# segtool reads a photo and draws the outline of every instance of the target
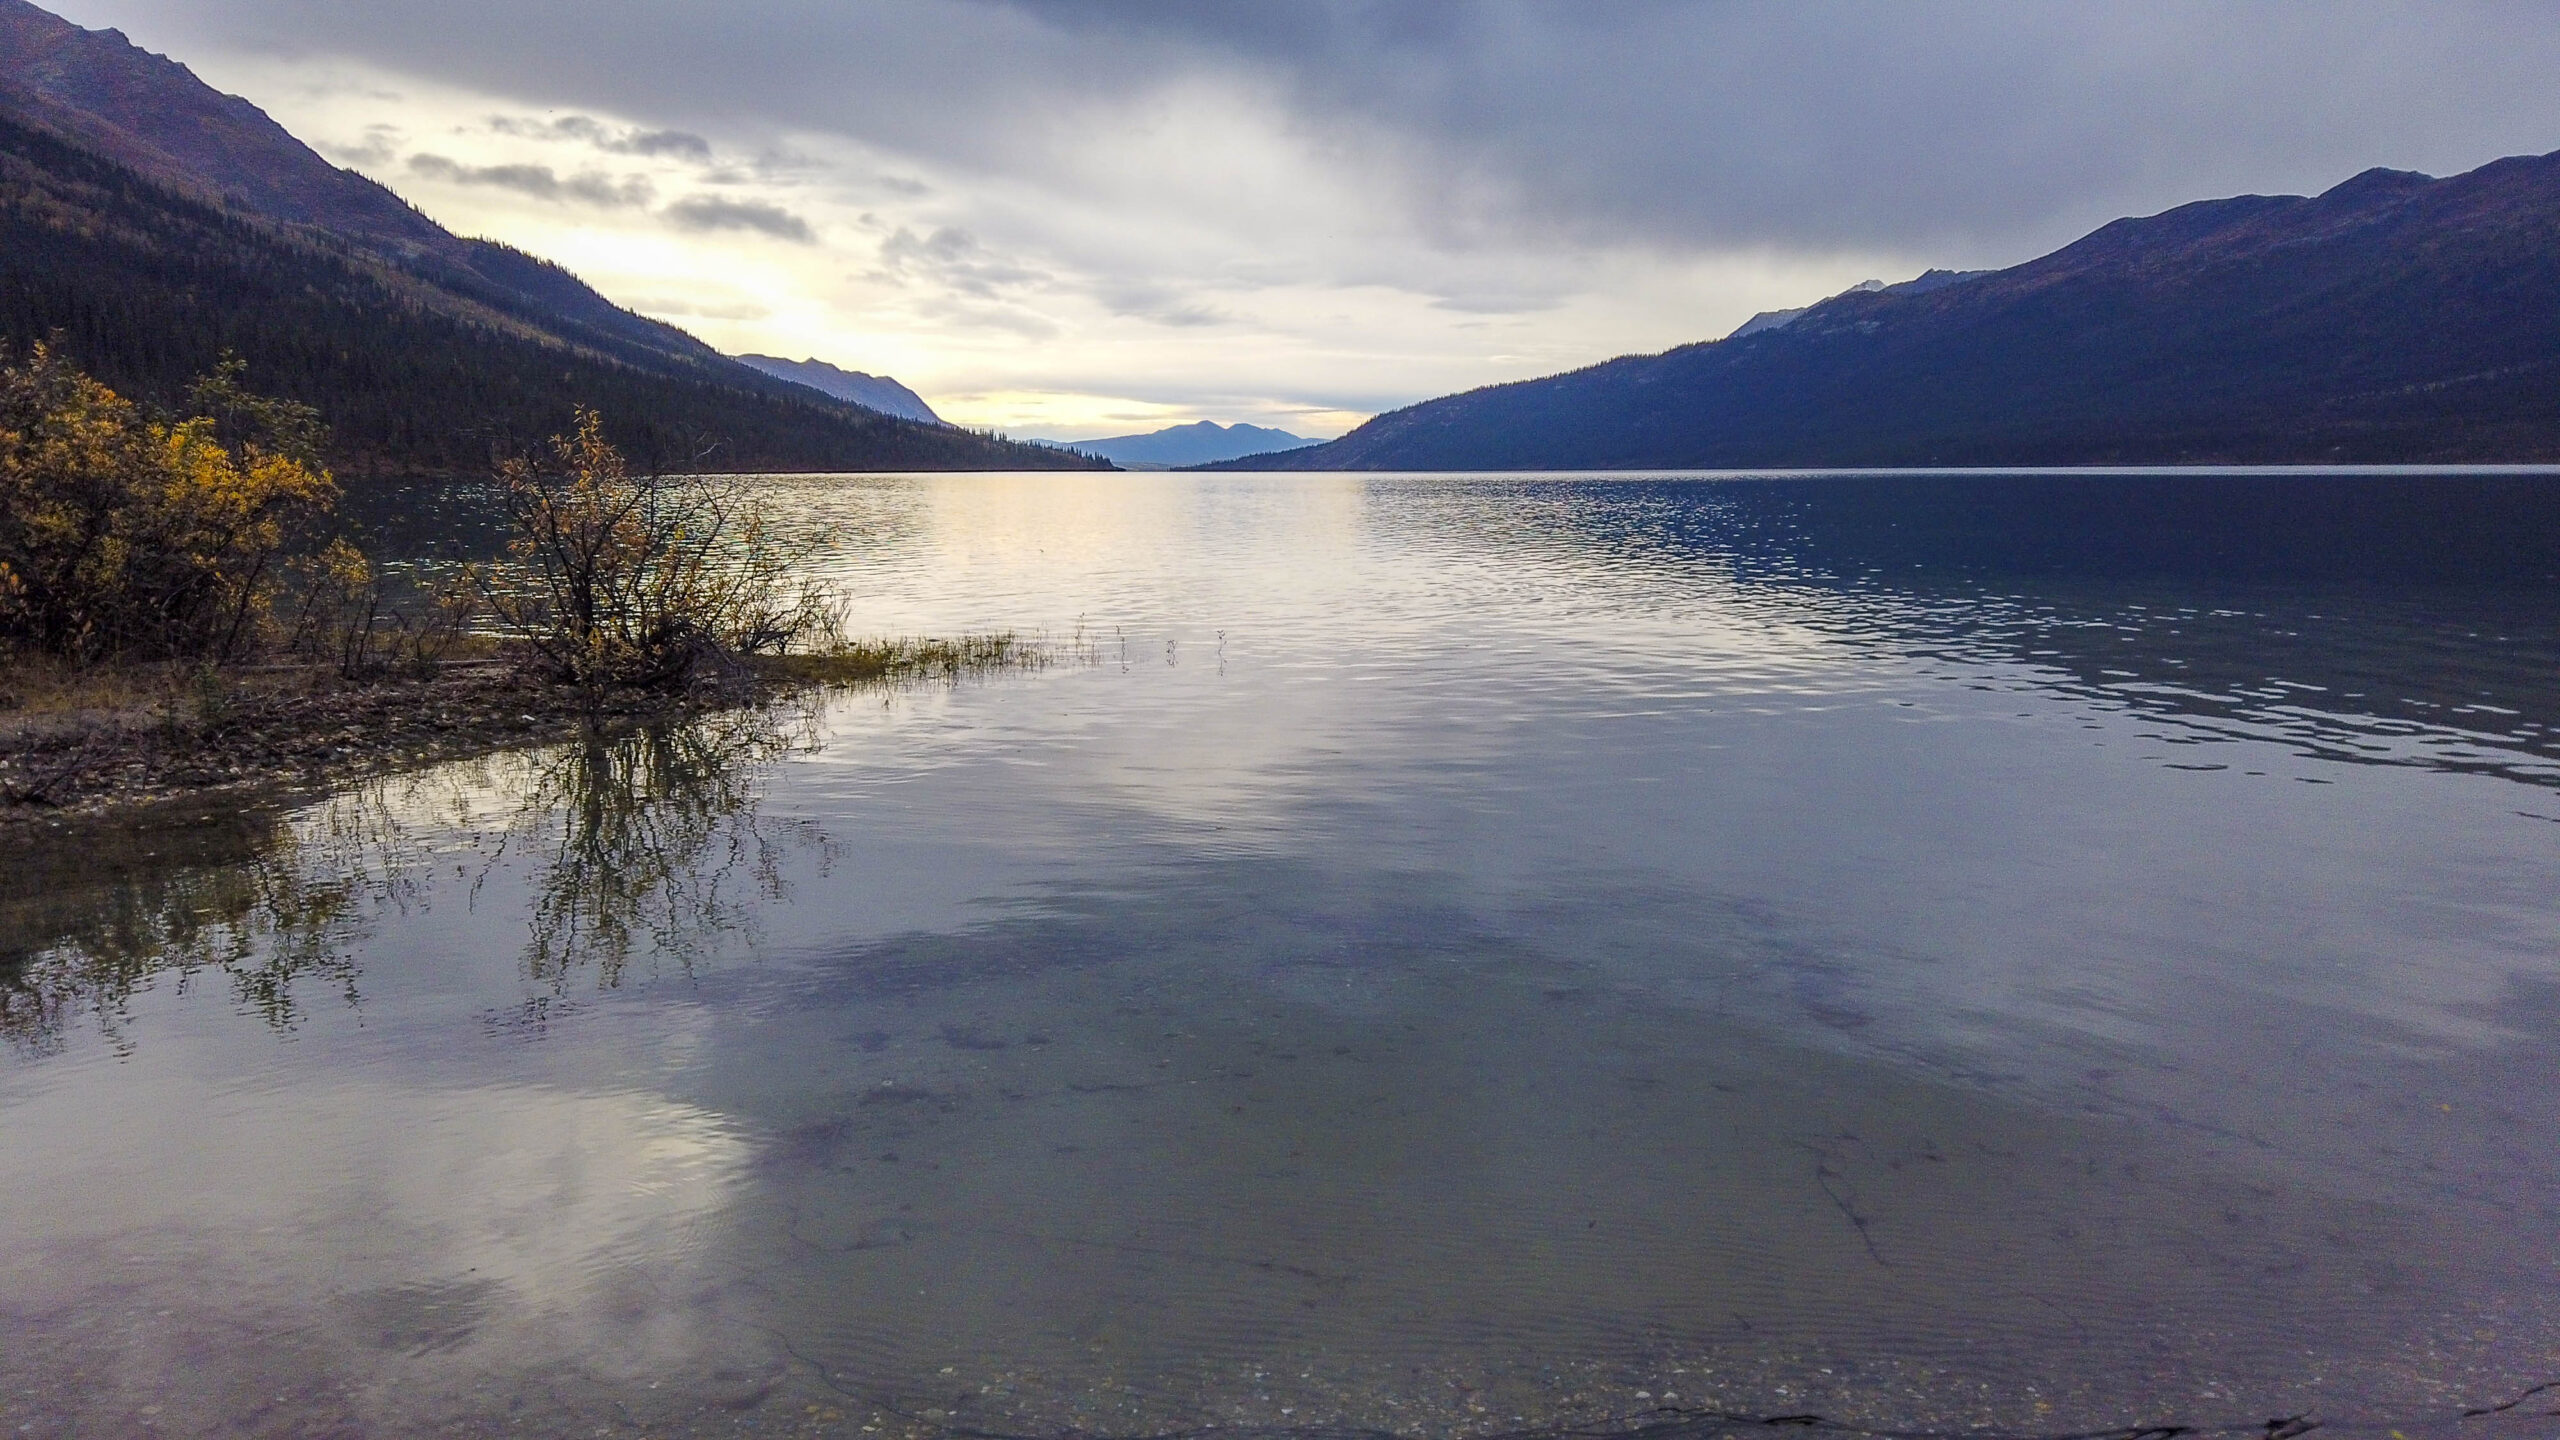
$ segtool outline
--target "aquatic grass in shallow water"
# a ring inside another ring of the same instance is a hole
[[[831,639],[807,651],[755,657],[750,663],[759,673],[790,681],[834,685],[921,680],[954,680],[1005,671],[1042,669],[1063,658],[1091,660],[1080,640],[1058,648],[1009,631],[954,639]]]

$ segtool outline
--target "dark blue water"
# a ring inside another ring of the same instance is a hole
[[[1485,1434],[1683,1422],[1701,1412],[2030,1435],[2311,1415],[2348,1434],[2527,1434],[2558,1401],[2462,1420],[2560,1373],[2560,483],[2537,477],[1404,478],[1115,475],[775,480],[792,513],[840,535],[827,560],[862,631],[1042,636],[1049,666],[459,764],[268,809],[225,802],[13,845],[0,910],[0,1434],[1157,1434],[1200,1429]]]

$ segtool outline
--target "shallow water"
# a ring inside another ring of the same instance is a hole
[[[796,512],[839,532],[827,562],[882,634],[1014,629],[1052,642],[1049,667],[450,766],[271,811],[215,805],[21,848],[0,879],[0,1434],[799,1433],[1154,1434],[1203,1428],[1488,1433],[1679,1423],[1692,1411],[2033,1435],[2311,1415],[2344,1432],[2531,1433],[2550,1397],[2465,1421],[2560,1370],[2560,502],[2549,479],[2315,477],[1782,479],[1106,475],[775,480]]]

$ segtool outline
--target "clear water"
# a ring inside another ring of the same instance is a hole
[[[190,805],[136,825],[10,835],[0,904],[0,1434],[974,1434],[1750,1432],[1735,1415],[2032,1435],[2310,1415],[2345,1433],[2532,1434],[2559,1391],[2465,1420],[2560,1374],[2560,597],[2534,546],[2540,491],[2353,480],[1849,482],[1146,475],[789,479],[775,489],[843,539],[828,562],[877,632],[1045,634],[1056,664],[450,766],[286,805]],[[2413,545],[2395,510],[2415,493],[2464,544]]]

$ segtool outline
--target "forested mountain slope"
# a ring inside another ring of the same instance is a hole
[[[2447,180],[2377,169],[2315,197],[2236,197],[2112,223],[2070,246],[2024,265],[1947,283],[1841,294],[1777,328],[1435,400],[1384,415],[1326,446],[1228,463],[1231,469],[1569,469],[2253,462],[2463,462],[2560,460],[2560,155],[2506,159]]]
[[[338,464],[354,470],[481,470],[493,445],[522,445],[565,428],[576,403],[599,407],[634,454],[738,469],[1059,468],[1087,461],[843,404],[728,359],[680,330],[617,308],[561,268],[500,245],[453,236],[371,181],[331,166],[247,102],[211,91],[182,66],[132,47],[117,33],[84,31],[19,0],[0,0],[0,344],[16,350],[58,332],[75,360],[113,385],[147,399],[170,400],[228,349],[248,360],[250,384],[318,406],[336,431]]]

